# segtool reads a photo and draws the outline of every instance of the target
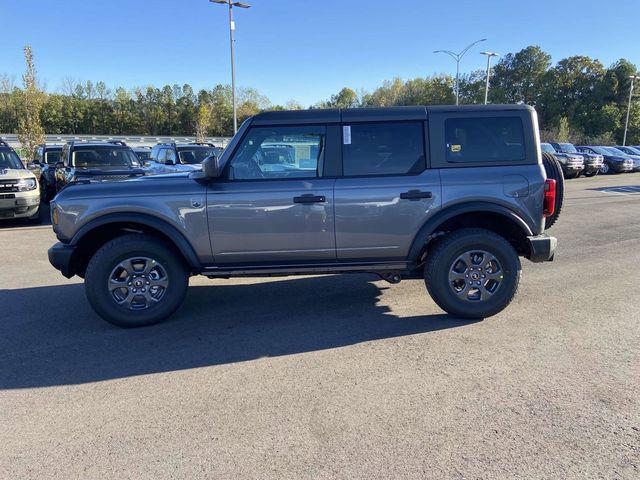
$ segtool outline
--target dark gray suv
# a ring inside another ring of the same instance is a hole
[[[545,217],[554,214],[556,181],[547,179],[541,159],[536,112],[528,106],[416,107],[264,112],[247,120],[220,157],[205,158],[201,172],[146,177],[122,182],[73,185],[61,192],[52,202],[52,223],[59,242],[49,250],[50,262],[66,276],[83,276],[87,297],[99,316],[119,326],[149,325],[169,317],[183,301],[190,275],[200,274],[211,277],[259,276],[372,272],[395,284],[403,278],[424,278],[430,295],[442,309],[459,318],[484,318],[498,313],[510,303],[520,283],[520,256],[536,262],[553,260],[556,239],[545,235]]]

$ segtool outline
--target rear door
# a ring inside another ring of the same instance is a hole
[[[207,208],[212,248],[216,264],[230,264],[251,265],[327,262],[335,262],[334,210],[333,189],[335,179],[324,177],[324,169],[329,158],[335,157],[335,149],[327,144],[337,144],[339,126],[313,125],[292,126],[251,126],[228,161],[222,178],[209,184],[207,192]]]
[[[440,172],[428,168],[426,124],[425,119],[367,122],[349,121],[347,110],[343,116],[342,137],[342,177],[337,180],[335,187],[336,247],[338,261],[367,261],[404,260],[418,231],[428,218],[440,209],[441,201]]]

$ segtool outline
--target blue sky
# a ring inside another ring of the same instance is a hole
[[[278,104],[294,98],[306,105],[327,98],[344,86],[370,91],[386,79],[455,72],[451,58],[431,53],[439,48],[458,50],[478,38],[489,38],[481,47],[502,53],[516,51],[530,44],[538,44],[556,60],[579,53],[597,58],[607,65],[624,56],[640,66],[640,37],[637,26],[640,19],[640,0],[541,0],[531,1],[509,0],[459,1],[419,0],[245,0],[253,5],[250,10],[236,10],[236,45],[238,86],[254,87]],[[190,83],[196,89],[230,82],[227,10],[206,0],[0,0],[0,72],[20,77],[24,67],[22,48],[26,43],[33,45],[38,71],[50,91],[59,90],[64,77],[106,82],[109,87]],[[463,72],[484,67],[479,46],[462,63]]]

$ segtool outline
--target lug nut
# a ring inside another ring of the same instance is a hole
[[[137,293],[137,289],[133,289],[133,291],[132,289],[133,293]]]

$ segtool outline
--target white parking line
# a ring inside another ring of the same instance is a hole
[[[640,195],[640,186],[626,186],[622,187],[615,187],[607,188],[600,190],[603,193],[617,195]]]

